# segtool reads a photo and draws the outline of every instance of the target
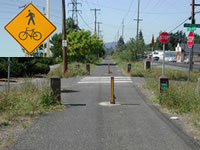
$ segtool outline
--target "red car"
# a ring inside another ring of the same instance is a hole
[[[152,55],[150,53],[148,56],[147,54],[147,59],[150,60],[152,59]]]

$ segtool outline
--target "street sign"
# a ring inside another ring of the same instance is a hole
[[[200,24],[192,24],[186,23],[185,22],[184,27],[193,27],[200,28]]]
[[[166,43],[170,40],[170,36],[167,32],[163,32],[159,35],[159,39],[161,43]]]
[[[194,34],[191,30],[190,33],[189,32],[187,43],[189,48],[192,48],[194,41]]]
[[[188,26],[187,31],[196,31],[196,27],[189,27]]]
[[[56,26],[47,18],[41,13],[39,9],[38,9],[31,3],[29,3],[26,7],[13,18],[4,28],[26,51],[28,54],[32,54],[51,34],[56,30]]]

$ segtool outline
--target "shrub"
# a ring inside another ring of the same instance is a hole
[[[50,70],[50,68],[47,64],[37,63],[33,66],[32,71],[32,73],[35,74],[47,74]]]

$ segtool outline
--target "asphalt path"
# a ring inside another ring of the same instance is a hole
[[[10,148],[12,150],[195,150],[200,149],[199,145],[178,126],[175,120],[169,120],[167,115],[160,113],[158,109],[154,106],[147,104],[146,99],[140,90],[139,85],[145,82],[143,78],[132,78],[123,76],[119,68],[115,66],[111,60],[107,59],[104,62],[97,66],[96,70],[92,71],[90,76],[84,77],[66,79],[62,79],[62,103],[66,106],[66,110],[52,112],[43,114],[34,124],[25,131]],[[110,76],[115,76],[115,95],[117,104],[109,106],[110,92],[110,84],[108,83]],[[107,64],[111,64],[111,75],[108,74],[107,68]]]

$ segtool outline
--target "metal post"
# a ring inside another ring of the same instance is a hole
[[[189,65],[188,65],[188,81],[190,81],[190,70],[191,70],[191,61],[190,61],[191,60],[191,50],[192,50],[192,48],[189,50],[189,57],[188,57]],[[193,47],[193,46],[192,46]]]
[[[47,57],[51,56],[50,55],[50,39],[48,37],[47,42]],[[47,0],[47,16],[48,20],[50,17],[50,13],[49,8],[50,10],[49,1],[50,0]]]
[[[8,92],[10,89],[10,57],[8,57]]]
[[[43,44],[43,57],[45,57],[45,41]],[[45,11],[45,7],[43,7],[43,13],[46,17]]]
[[[114,91],[114,77],[111,77],[111,95],[110,104],[115,104]]]
[[[162,69],[162,76],[165,76],[165,42],[163,45],[163,56]]]

